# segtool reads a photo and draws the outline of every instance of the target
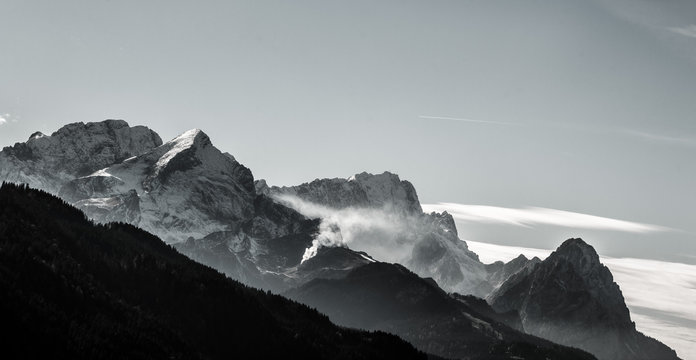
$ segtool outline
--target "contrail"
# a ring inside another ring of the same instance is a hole
[[[422,119],[441,120],[447,120],[467,122],[476,123],[490,124],[503,125],[521,125],[517,123],[505,122],[494,121],[480,120],[461,118],[449,117],[437,116],[433,116],[421,115],[417,117]]]
[[[688,137],[679,137],[657,134],[651,133],[635,130],[626,129],[626,130],[619,131],[624,134],[640,138],[644,140],[652,141],[657,142],[661,142],[675,145],[692,146],[696,146],[696,139]]]

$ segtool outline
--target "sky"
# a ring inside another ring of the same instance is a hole
[[[291,185],[326,177],[347,177],[355,173],[392,171],[415,184],[422,204],[476,206],[512,210],[574,213],[646,225],[641,231],[533,221],[521,224],[458,217],[460,232],[468,239],[507,245],[553,248],[569,236],[582,236],[606,255],[656,259],[696,264],[696,16],[696,2],[684,0],[622,0],[288,1],[1,1],[0,8],[0,145],[26,140],[35,131],[51,133],[66,123],[116,118],[155,129],[166,141],[191,128],[203,129],[219,149],[229,152],[272,185]]]

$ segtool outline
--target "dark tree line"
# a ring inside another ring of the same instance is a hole
[[[156,359],[288,358],[317,359],[409,359],[426,357],[398,337],[379,332],[364,332],[335,326],[323,315],[301,304],[245,286],[185,257],[156,237],[130,225],[117,223],[97,225],[88,220],[83,213],[50,194],[20,185],[4,183],[0,189],[0,306],[3,358],[23,358]]]

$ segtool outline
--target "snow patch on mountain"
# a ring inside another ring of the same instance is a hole
[[[61,189],[60,195],[85,210],[96,208],[94,203],[79,201],[96,198],[118,198],[131,191],[136,191],[140,216],[130,218],[138,221],[136,225],[159,236],[169,243],[181,242],[190,237],[202,238],[211,233],[230,230],[234,223],[250,219],[253,214],[253,200],[256,195],[253,186],[253,177],[248,169],[213,147],[207,135],[197,128],[186,132],[172,140],[145,153],[71,181]]]
[[[185,132],[169,142],[167,144],[169,148],[167,152],[159,158],[155,164],[155,167],[159,170],[163,168],[168,164],[170,160],[183,151],[193,146],[195,142],[196,138],[202,131],[198,129],[192,129]]]

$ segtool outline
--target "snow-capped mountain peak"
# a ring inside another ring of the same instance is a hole
[[[143,154],[126,159],[109,167],[98,170],[87,176],[70,181],[60,190],[60,196],[74,203],[100,222],[110,220],[99,215],[109,216],[120,206],[129,206],[128,212],[141,215],[131,217],[131,222],[158,235],[168,242],[181,242],[189,237],[200,238],[217,231],[228,231],[234,222],[248,219],[253,213],[253,200],[256,195],[251,172],[231,157],[224,154],[212,145],[210,138],[200,129],[192,129]],[[133,190],[137,195],[137,202],[133,197]],[[108,210],[103,204],[109,204]]]
[[[169,162],[173,158],[181,152],[195,146],[207,146],[212,144],[208,136],[199,129],[192,129],[187,131],[162,146],[169,149],[169,150],[157,160],[156,165],[157,168],[164,168]]]
[[[56,193],[67,182],[78,177],[87,175],[130,157],[140,155],[162,145],[162,140],[155,132],[144,126],[130,126],[124,120],[106,120],[101,122],[89,123],[73,123],[64,126],[50,135],[45,135],[41,132],[34,132],[26,142],[6,147],[0,152],[0,178],[6,181],[28,184],[33,187]]]

